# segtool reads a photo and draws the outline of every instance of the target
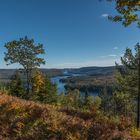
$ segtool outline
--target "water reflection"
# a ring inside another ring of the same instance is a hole
[[[65,94],[66,91],[65,86],[66,84],[61,82],[61,79],[63,79],[73,76],[80,76],[80,74],[71,74],[68,76],[58,76],[51,78],[52,83],[55,84],[56,84],[57,88],[58,95],[59,93],[60,95],[63,91]],[[95,91],[93,92],[89,92],[88,94],[92,96],[97,96],[98,94],[97,90],[95,93]],[[83,96],[85,95],[85,92],[80,92],[80,95]],[[68,74],[67,72],[66,74]]]

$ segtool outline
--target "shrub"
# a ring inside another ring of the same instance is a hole
[[[0,94],[0,139],[5,140],[30,140],[28,139],[37,140],[46,140],[44,139],[51,140],[91,140],[95,139],[98,140],[113,140],[117,139],[121,140],[128,139],[128,135],[130,140],[131,140],[131,138],[128,130],[128,125],[124,125],[124,129],[119,130],[119,123],[116,124],[113,120],[100,114],[96,113],[96,110],[94,113],[89,111],[84,112],[76,109],[63,109],[53,106],[54,105],[41,104],[29,101],[19,99],[15,97],[9,96],[4,94]]]
[[[139,138],[140,140],[140,130],[134,127],[133,126],[130,130],[131,135],[136,138],[138,139]]]

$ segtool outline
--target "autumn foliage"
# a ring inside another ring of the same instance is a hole
[[[101,140],[109,140],[116,139],[121,140],[126,139],[130,140],[135,138],[131,137],[130,129],[132,124],[131,125],[131,121],[127,118],[121,117],[121,119],[117,121],[115,119],[111,119],[102,115],[102,114],[95,111],[91,112],[87,111],[87,112],[78,111],[73,109],[63,108],[59,108],[52,105],[47,105],[19,99],[15,97],[9,96],[1,93],[0,96],[0,139],[5,140],[46,140],[94,140],[92,139]]]

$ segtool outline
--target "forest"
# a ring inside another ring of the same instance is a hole
[[[18,64],[22,67],[21,68],[15,69],[1,69],[0,72],[0,140],[140,140],[140,44],[136,42],[134,46],[127,47],[120,58],[120,63],[116,62],[115,66],[105,67],[94,67],[72,68],[56,69],[54,68],[50,69],[40,68],[47,63],[48,63],[43,56],[46,52],[44,45],[27,36],[25,36],[18,39],[7,41],[4,46],[5,53],[4,54],[4,60],[7,65]],[[116,7],[114,8],[118,15],[107,17],[109,22],[120,22],[126,29],[134,23],[138,31],[140,27],[140,17],[139,19],[140,4],[140,0],[114,0],[106,0],[110,3],[114,2]],[[69,77],[59,80],[64,84],[65,90],[58,94],[57,85],[51,81],[51,78],[57,76],[67,76]],[[90,95],[89,93],[94,91],[99,93],[96,95]]]

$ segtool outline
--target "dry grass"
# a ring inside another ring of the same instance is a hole
[[[124,118],[117,123],[110,119],[99,114],[95,112],[81,112],[76,110],[70,109],[61,109],[51,105],[46,105],[33,102],[19,99],[15,97],[9,96],[1,93],[0,96],[0,140],[94,140],[92,139],[100,140],[111,140],[116,139],[120,140],[122,139],[129,140],[133,139],[129,136],[128,130],[131,124],[128,119]]]

